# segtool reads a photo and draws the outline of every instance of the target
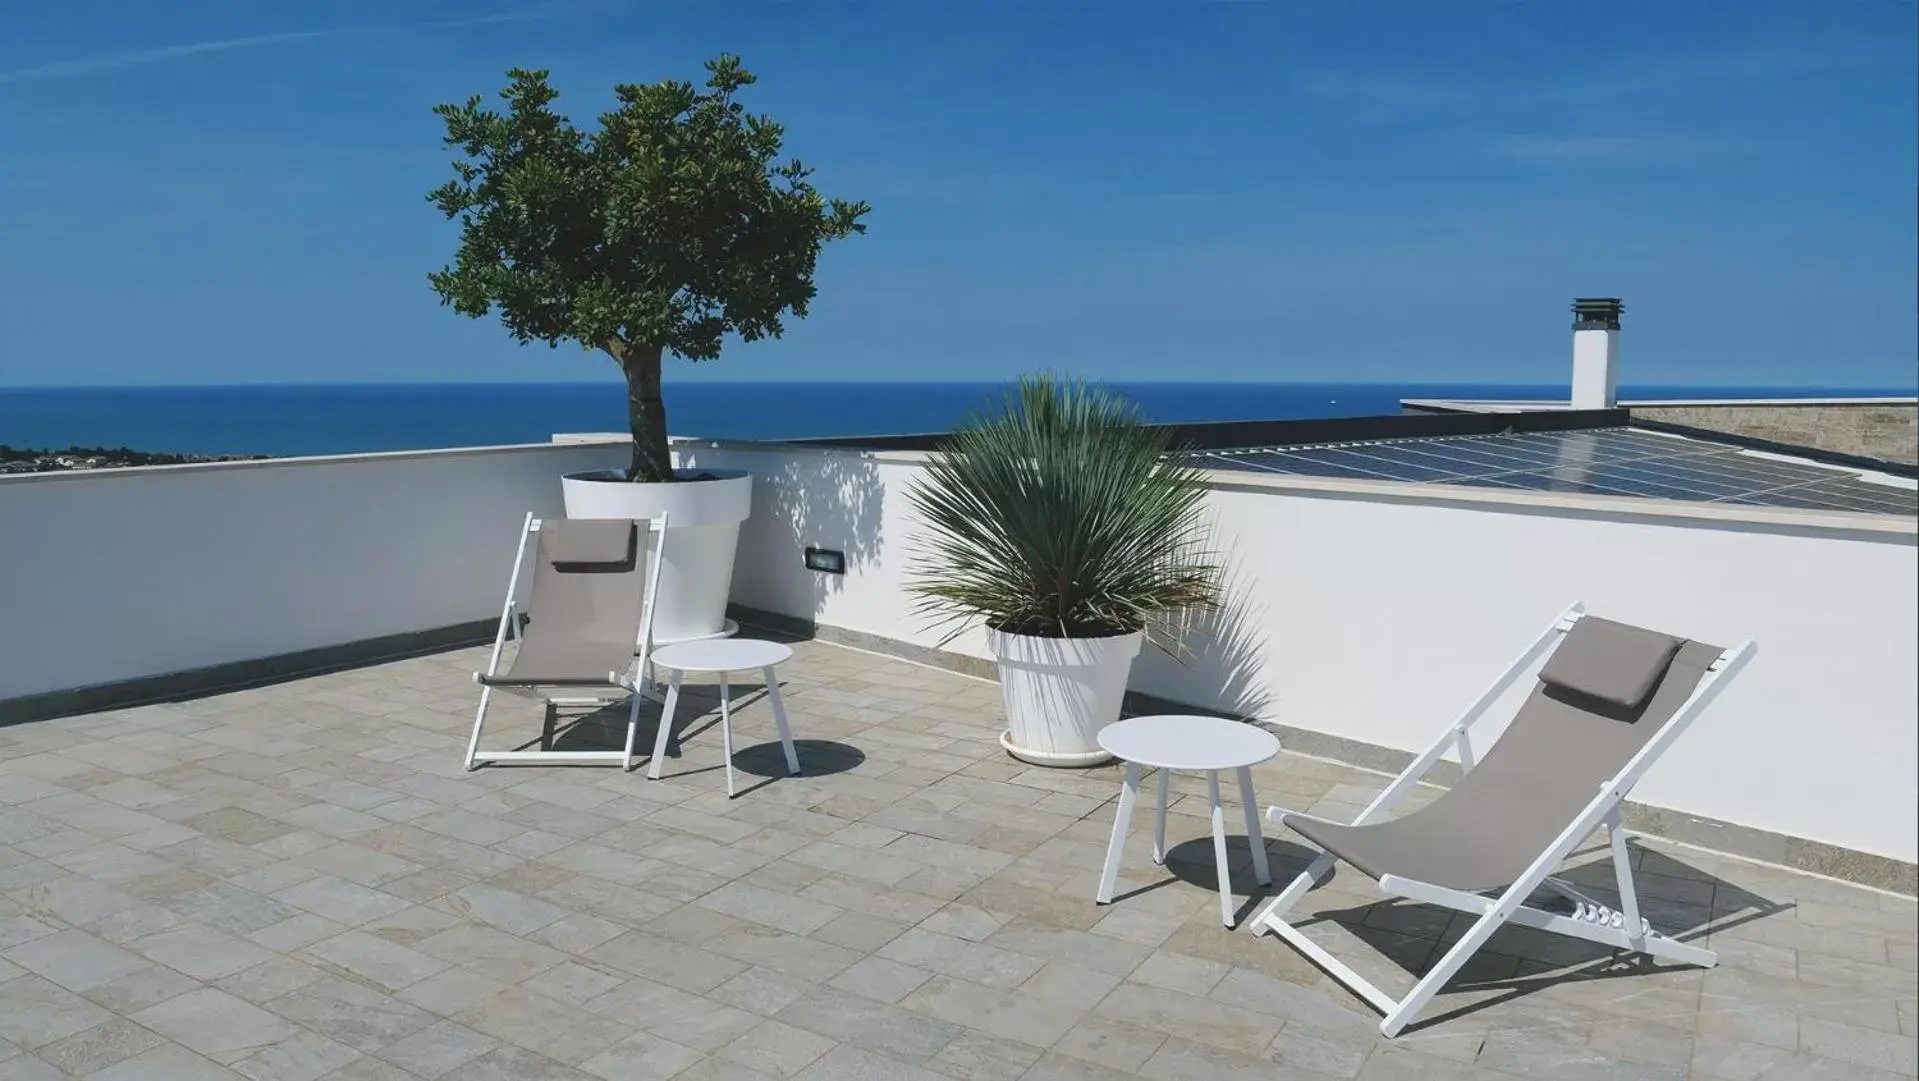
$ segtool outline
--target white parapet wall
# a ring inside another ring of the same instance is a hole
[[[0,701],[424,631],[496,617],[524,514],[561,514],[560,473],[623,464],[625,447],[536,445],[19,475],[0,478],[0,598]]]
[[[1752,636],[1761,646],[1752,665],[1637,789],[1639,803],[1911,863],[1919,851],[1912,808],[1919,795],[1919,572],[1914,523],[1908,520],[1553,494],[1220,474],[1209,501],[1230,566],[1228,602],[1180,662],[1148,652],[1135,667],[1133,689],[1181,702],[1257,715],[1293,728],[1400,751],[1421,750],[1567,603],[1583,601],[1596,613],[1727,646]],[[697,463],[756,473],[755,513],[741,536],[733,599],[742,605],[921,647],[940,640],[903,591],[916,526],[905,495],[921,458],[912,453],[714,445],[680,452]],[[842,577],[805,570],[801,554],[808,545],[844,550],[848,569]],[[976,631],[944,647],[975,658],[986,654]]]
[[[1230,569],[1228,599],[1179,662],[1148,651],[1134,669],[1133,689],[1171,700],[1258,716],[1297,731],[1399,752],[1419,750],[1559,609],[1578,599],[1600,614],[1726,645],[1749,635],[1761,645],[1756,660],[1636,792],[1642,804],[1912,864],[1919,849],[1913,806],[1919,795],[1919,566],[1912,520],[1492,490],[1219,473],[1208,501]],[[627,449],[615,441],[0,477],[0,702],[492,619],[524,514],[560,514],[560,473],[622,465]],[[905,496],[923,456],[795,447],[678,443],[681,464],[750,470],[756,477],[753,514],[741,534],[732,598],[737,604],[895,643],[986,657],[977,628],[945,643],[905,590],[918,526]],[[823,575],[802,565],[808,545],[844,552],[847,574]]]

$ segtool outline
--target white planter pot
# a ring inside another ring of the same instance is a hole
[[[1044,766],[1091,766],[1111,759],[1097,744],[1098,732],[1118,719],[1131,666],[1144,638],[1140,632],[1112,637],[1068,639],[1014,635],[988,629],[988,645],[997,661],[1009,726],[1000,741],[1010,754],[1024,761]]]
[[[698,471],[718,479],[669,483],[630,483],[617,471],[596,471],[567,475],[562,478],[565,510],[569,518],[653,519],[665,513],[668,517],[664,567],[660,570],[660,593],[654,613],[653,641],[657,644],[719,636],[723,631],[740,523],[751,515],[752,478],[748,472],[706,469]]]

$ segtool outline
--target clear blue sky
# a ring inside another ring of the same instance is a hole
[[[828,249],[812,320],[672,379],[986,379],[1044,366],[1117,379],[1564,381],[1569,365],[1569,298],[1593,294],[1625,297],[1624,378],[1633,383],[1912,385],[1915,380],[1915,4],[1907,0],[1659,3],[1230,3],[1037,0],[865,3],[372,2],[65,0],[9,6],[0,55],[0,385],[612,379],[603,355],[513,346],[500,328],[441,310],[424,277],[451,255],[455,232],[423,198],[449,171],[431,104],[497,90],[509,65],[550,67],[576,120],[598,115],[614,82],[698,76],[705,56],[733,50],[762,77],[747,104],[776,116],[826,192],[873,202],[870,234]]]

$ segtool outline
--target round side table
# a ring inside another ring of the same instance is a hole
[[[1251,778],[1251,767],[1273,758],[1281,749],[1278,739],[1268,731],[1246,723],[1208,716],[1156,715],[1121,720],[1102,729],[1097,741],[1104,750],[1127,763],[1115,821],[1096,898],[1102,904],[1112,901],[1125,840],[1144,767],[1154,767],[1158,774],[1158,800],[1153,861],[1162,865],[1165,858],[1165,827],[1170,771],[1205,772],[1208,778],[1222,924],[1233,928],[1235,908],[1228,867],[1219,778],[1220,770],[1237,770],[1249,845],[1258,882],[1268,886],[1272,881]]]
[[[721,716],[728,797],[735,796],[732,737],[730,727],[730,673],[757,669],[762,673],[790,774],[799,775],[800,767],[780,692],[775,666],[791,658],[791,648],[771,641],[726,637],[686,641],[658,647],[649,658],[653,665],[669,669],[671,673],[647,776],[659,780],[684,674],[691,672],[719,675]]]

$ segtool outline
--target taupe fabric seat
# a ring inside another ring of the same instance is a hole
[[[1566,687],[1540,682],[1484,759],[1426,808],[1391,821],[1359,826],[1338,824],[1300,814],[1284,813],[1282,822],[1372,877],[1394,875],[1470,892],[1504,888],[1516,880],[1593,798],[1600,786],[1620,771],[1684,704],[1722,651],[1719,647],[1689,641],[1680,646],[1646,700],[1629,710]],[[1587,631],[1602,631],[1602,621],[1589,616],[1573,628],[1555,654],[1555,660],[1603,663],[1602,648]],[[1632,695],[1633,672],[1620,668],[1610,685]]]
[[[619,686],[634,662],[646,596],[646,560],[640,544],[641,525],[627,520],[546,520],[538,530],[532,587],[518,649],[505,672],[478,677],[481,683],[493,687],[582,686]]]
[[[1389,1038],[1397,1034],[1500,926],[1509,922],[1687,964],[1713,966],[1713,952],[1660,934],[1641,919],[1618,809],[1633,785],[1757,650],[1749,639],[1730,651],[1587,615],[1575,604],[1552,623],[1431,747],[1416,759],[1349,825],[1269,807],[1268,819],[1288,826],[1324,850],[1255,920],[1255,928],[1277,934],[1385,1014],[1379,1029]],[[1473,914],[1479,918],[1401,1000],[1387,995],[1284,917],[1341,858],[1397,896]],[[1576,846],[1602,826],[1607,831],[1619,897],[1617,911],[1551,875]],[[1468,729],[1544,653],[1536,685],[1484,759],[1474,762]],[[1464,772],[1460,780],[1428,806],[1395,819],[1384,818],[1449,749],[1456,749]],[[1573,902],[1572,915],[1525,904],[1541,887]]]
[[[469,770],[483,763],[534,764],[615,762],[632,769],[640,700],[646,693],[647,655],[651,642],[651,622],[667,521],[540,519],[527,516],[488,670],[474,676],[483,689],[465,761]],[[622,697],[630,699],[625,751],[552,750],[555,707],[589,704]],[[496,689],[531,695],[547,702],[547,722],[539,750],[487,751],[479,746],[492,691]],[[515,600],[530,538],[533,542],[532,579],[523,620]],[[518,639],[517,648],[502,671],[502,655],[509,635]]]

